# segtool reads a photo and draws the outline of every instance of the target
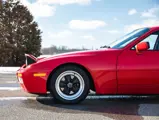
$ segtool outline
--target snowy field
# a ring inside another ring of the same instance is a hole
[[[7,74],[15,74],[16,72],[20,67],[0,67],[0,73]]]
[[[3,74],[15,74],[16,72],[20,67],[0,67],[0,73]],[[42,55],[37,58],[49,57],[53,55],[51,55]]]

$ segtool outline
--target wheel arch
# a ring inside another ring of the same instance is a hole
[[[94,91],[95,91],[95,86],[94,81],[91,74],[90,73],[84,66],[77,63],[64,63],[66,64],[62,64],[58,66],[54,69],[52,71],[49,75],[48,80],[47,78],[47,82],[46,87],[48,92],[49,90],[49,85],[51,81],[51,78],[54,72],[61,67],[65,66],[69,65],[67,66],[72,65],[79,67],[85,71],[89,78],[90,82],[90,89]]]

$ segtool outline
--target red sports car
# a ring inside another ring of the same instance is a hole
[[[30,93],[39,94],[45,94],[49,92],[53,95],[55,99],[63,103],[72,104],[80,102],[85,99],[88,94],[90,89],[96,92],[96,94],[105,95],[112,94],[110,95],[139,94],[159,94],[159,26],[157,27],[150,27],[137,29],[126,35],[117,40],[109,46],[105,46],[97,50],[74,52],[65,54],[61,54],[57,55],[51,57],[38,59],[31,55],[26,54],[26,64],[19,69],[17,73],[18,80],[22,88],[26,91]]]

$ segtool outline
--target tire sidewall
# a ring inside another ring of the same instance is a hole
[[[50,87],[50,91],[52,95],[53,93],[54,98],[56,101],[57,102],[61,102],[67,104],[74,104],[78,103],[82,101],[87,97],[89,90],[89,78],[84,70],[76,66],[64,66],[62,67],[61,67],[54,72],[51,78]],[[85,84],[83,92],[79,97],[73,100],[67,100],[62,98],[57,92],[55,87],[55,83],[57,79],[60,74],[66,71],[71,71],[69,70],[74,71],[80,74],[81,75],[83,79]]]

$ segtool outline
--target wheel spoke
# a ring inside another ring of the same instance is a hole
[[[71,76],[69,75],[65,76],[64,75],[65,80],[69,83],[71,80]]]
[[[79,88],[75,86],[73,86],[72,90],[75,94],[79,89]]]
[[[63,88],[64,87],[66,86],[66,82],[64,81],[60,81],[60,82],[59,86]]]
[[[72,81],[74,81],[71,83],[75,84],[80,82],[79,81],[75,76]]]
[[[69,95],[69,94],[71,90],[67,87],[65,87],[63,92],[68,95]]]

